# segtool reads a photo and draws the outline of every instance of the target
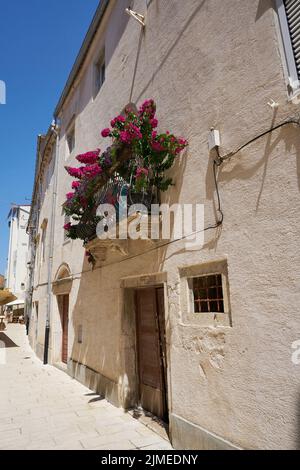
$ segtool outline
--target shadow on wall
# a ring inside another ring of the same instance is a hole
[[[159,66],[154,71],[151,76],[149,80],[137,97],[135,101],[137,103],[145,94],[150,85],[153,83],[157,75],[161,70],[172,53],[179,43],[181,38],[197,15],[207,0],[202,0],[191,13],[188,17],[182,28],[177,35],[176,40],[172,40],[170,47],[160,62]],[[155,7],[157,10],[157,14],[158,14],[160,6],[159,0],[155,0]],[[136,66],[137,68],[137,63]]]
[[[168,242],[163,243],[160,247],[146,245],[143,241],[129,241],[134,247],[129,255],[129,259],[110,253],[102,268],[98,263],[93,271],[85,258],[84,260],[75,303],[70,312],[70,318],[73,324],[74,340],[71,351],[72,365],[72,375],[96,392],[114,402],[129,403],[133,401],[136,387],[136,380],[135,339],[131,332],[135,327],[135,306],[131,293],[121,288],[120,280],[125,277],[164,272],[165,262],[172,256],[187,252],[185,247],[176,249],[175,243],[171,254],[167,254],[168,250]],[[170,173],[174,179],[175,184],[167,193],[162,193],[161,202],[171,205],[178,202],[181,194],[187,159],[186,151],[176,162]],[[218,241],[213,230],[209,238],[211,246],[215,246]],[[174,234],[174,221],[170,220],[173,227],[170,234]],[[89,370],[81,366],[87,365]],[[213,185],[213,180],[209,183]]]
[[[274,0],[259,0],[258,9],[257,7],[257,12],[255,20],[257,21],[271,8],[275,9],[274,8]]]
[[[105,47],[101,39],[97,45],[98,53],[105,48],[105,61],[106,75],[109,75],[109,64],[126,28],[130,18],[124,10],[128,7],[132,7],[133,3],[133,0],[118,0],[111,16],[111,26],[106,31],[104,35]],[[91,101],[94,85],[91,86],[91,77],[89,73],[86,71],[81,80],[79,90],[80,99],[76,105],[76,115],[79,116]],[[98,56],[93,57],[94,63],[90,66],[95,67],[99,58]],[[65,127],[63,132],[61,132],[61,137],[64,136],[69,127]],[[94,82],[94,77],[93,75],[92,80]]]
[[[135,325],[135,313],[134,302],[125,304],[128,300],[127,295],[120,287],[120,278],[128,276],[145,274],[145,266],[140,261],[135,264],[133,260],[123,261],[110,264],[109,271],[109,278],[107,268],[98,266],[92,271],[88,263],[84,261],[82,274],[76,300],[71,317],[75,335],[70,356],[73,361],[70,370],[71,374],[100,396],[104,397],[117,406],[121,404],[129,408],[134,402],[136,391],[136,373],[135,340],[133,336]],[[147,271],[155,273],[161,271],[163,265],[166,247],[159,252],[159,256],[152,257],[151,266],[147,265]],[[78,342],[78,330],[82,329],[82,342]],[[88,368],[81,366],[85,364]]]
[[[133,7],[134,2],[129,0],[125,3],[125,0],[120,0],[113,14],[116,22],[118,16],[122,11],[122,20],[120,24],[117,28],[111,28],[112,32],[107,32],[106,42],[108,46],[107,51],[105,56],[107,72],[107,80],[109,80],[109,71],[108,67],[114,53],[121,39],[129,21],[133,21],[130,16],[125,13],[125,8],[129,6]],[[175,40],[170,40],[170,46],[166,53],[160,62],[159,66],[153,71],[149,80],[143,88],[142,91],[138,91],[138,96],[133,100],[136,105],[145,94],[155,79],[157,75],[164,66],[167,61],[174,50],[178,45],[182,37],[207,0],[202,0],[200,4],[190,13],[182,28],[178,33]],[[134,96],[137,81],[139,59],[141,54],[143,54],[143,40],[145,36],[142,29],[139,39],[131,52],[135,57],[132,72],[132,78],[128,85],[128,97]],[[91,98],[89,81],[87,73],[82,80],[80,90],[80,98],[78,101],[78,108],[75,113],[79,116],[84,110],[90,102]],[[155,8],[159,11],[160,5],[158,0],[148,0],[148,7]],[[118,35],[114,35],[117,29]],[[60,135],[63,137],[64,133]]]
[[[258,174],[259,170],[263,168],[260,187],[256,202],[256,212],[258,211],[266,180],[269,161],[271,155],[281,141],[284,141],[285,147],[285,153],[282,154],[282,165],[285,166],[285,157],[286,153],[291,159],[295,155],[296,160],[298,188],[300,192],[300,150],[299,127],[291,124],[280,128],[272,133],[272,132],[261,138],[262,143],[265,139],[265,146],[263,151],[261,151],[261,158],[252,163],[250,158],[244,159],[245,152],[242,151],[220,167],[218,179],[219,183],[229,183],[233,180],[247,180]],[[211,169],[212,165],[209,165],[207,176],[207,195],[211,200],[213,196],[211,182]],[[251,152],[260,141],[249,145],[245,151]],[[228,162],[231,162],[229,170],[226,169]],[[272,127],[274,123],[274,118],[270,126]],[[220,189],[222,192],[222,185]]]
[[[0,344],[2,348],[4,344],[5,349],[6,348],[11,348],[20,347],[9,338],[5,333],[1,332],[0,333]]]

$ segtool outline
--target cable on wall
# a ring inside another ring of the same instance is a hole
[[[297,125],[299,128],[300,124],[300,116],[298,116],[298,120],[294,117],[284,121],[273,127],[267,130],[256,136],[244,144],[234,151],[229,153],[222,156],[219,154],[219,150],[217,150],[218,154],[218,158],[220,162],[221,163],[229,158],[233,157],[234,156],[246,147],[257,140],[266,135],[286,125],[293,124]]]
[[[218,205],[217,210],[219,217],[216,223],[208,226],[201,230],[196,231],[177,239],[172,240],[149,249],[143,252],[124,258],[120,260],[98,266],[94,268],[95,271],[112,265],[131,260],[143,255],[157,250],[164,247],[183,240],[196,234],[220,227],[223,223],[224,219],[224,215],[221,204],[221,200],[217,176],[217,168],[221,166],[224,161],[232,157],[238,153],[243,149],[252,143],[266,135],[286,125],[294,124],[300,127],[300,115],[297,120],[295,117],[286,120],[254,137],[234,151],[222,156],[220,154],[219,147],[216,147],[217,158],[213,162],[213,169],[214,181]],[[79,279],[81,275],[90,272],[90,268],[79,273],[75,273],[72,277],[72,279]]]

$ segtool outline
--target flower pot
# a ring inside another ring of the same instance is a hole
[[[89,224],[79,223],[76,227],[76,231],[77,237],[85,241],[88,240],[95,238],[96,234],[96,229],[97,225],[95,223]]]
[[[130,190],[128,193],[128,207],[129,207],[134,204],[140,204],[146,207],[148,212],[152,211],[151,210],[151,205],[155,203],[155,198],[153,193],[147,192],[134,192]]]

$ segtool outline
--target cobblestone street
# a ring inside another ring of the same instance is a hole
[[[63,372],[51,366],[44,366],[34,355],[28,344],[24,326],[18,325],[8,325],[7,331],[0,333],[0,449],[45,449],[55,450],[96,449],[109,450],[150,449],[155,450],[172,448],[168,441],[128,414],[117,408],[98,396]]]

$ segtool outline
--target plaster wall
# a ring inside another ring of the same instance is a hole
[[[212,169],[213,156],[208,153],[207,138],[209,129],[214,126],[221,131],[221,154],[233,151],[252,138],[300,111],[288,98],[275,11],[271,1],[225,0],[186,0],[184,9],[180,0],[154,0],[148,5],[146,30],[141,38],[141,27],[132,20],[125,22],[119,2],[111,2],[73,89],[62,110],[60,138],[53,280],[62,263],[67,263],[73,278],[70,296],[70,330],[69,355],[73,361],[86,365],[117,385],[121,397],[124,386],[131,390],[123,353],[126,336],[124,329],[124,278],[165,272],[166,322],[169,367],[168,376],[170,414],[179,417],[241,448],[298,448],[300,444],[300,388],[298,368],[291,360],[292,342],[300,338],[298,314],[300,298],[299,219],[299,158],[300,144],[298,127],[285,126],[256,141],[221,166],[218,175],[224,218],[222,229],[206,231],[202,250],[187,250],[183,240],[149,252],[149,246],[139,244],[131,250],[138,256],[127,260],[112,254],[93,271],[89,267],[80,241],[64,241],[61,207],[72,181],[63,168],[74,163],[76,154],[98,147],[105,148],[108,144],[100,136],[101,129],[131,100],[137,103],[151,97],[156,100],[161,127],[188,138],[189,148],[170,172],[176,183],[164,196],[164,201],[205,204],[205,225],[215,224],[216,203]],[[204,264],[218,260],[227,261],[230,302],[231,326],[222,326],[209,317],[206,323],[188,320],[186,305],[182,300],[186,295],[181,269],[196,265],[200,275]],[[107,64],[106,80],[97,96],[93,98],[94,62],[108,39],[109,60]],[[57,307],[53,300],[51,349],[53,363],[58,360],[61,329]],[[68,156],[65,137],[70,121],[75,114],[76,147]],[[266,104],[272,98],[281,104],[276,113]],[[145,1],[137,0],[132,5],[139,12],[145,11]],[[83,342],[78,344],[77,333],[79,325],[83,332]]]

